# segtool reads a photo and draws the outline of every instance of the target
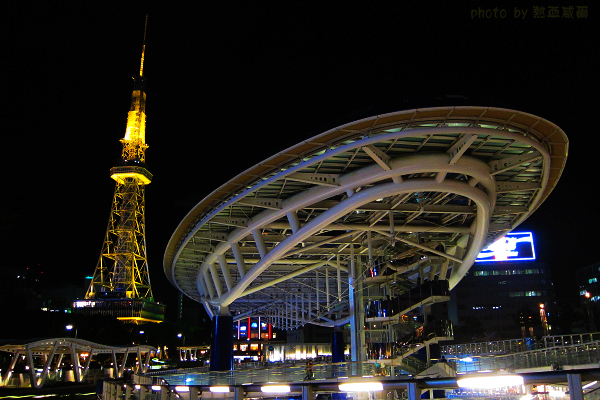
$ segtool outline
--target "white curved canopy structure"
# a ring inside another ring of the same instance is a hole
[[[165,272],[171,283],[189,297],[204,304],[210,315],[232,311],[236,317],[261,316],[280,328],[293,328],[309,323],[335,325],[348,322],[349,285],[365,271],[383,266],[408,287],[426,279],[448,279],[452,289],[464,276],[483,247],[518,226],[542,203],[556,185],[566,161],[568,141],[563,131],[549,121],[519,111],[487,107],[438,107],[401,111],[362,119],[334,128],[279,153],[239,175],[206,197],[182,221],[169,242],[164,259]]]

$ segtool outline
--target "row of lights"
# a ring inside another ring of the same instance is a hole
[[[383,386],[381,382],[356,382],[352,383],[339,384],[339,390],[345,392],[358,392],[381,391],[383,390]],[[270,385],[261,387],[261,392],[266,393],[288,393],[292,390],[289,385]],[[213,393],[229,393],[232,389],[228,386],[212,386],[208,389]],[[178,392],[189,392],[189,386],[176,386],[175,389]],[[150,388],[155,391],[161,390],[162,386],[155,385]],[[141,385],[136,385],[135,388],[139,390]]]
[[[523,377],[516,375],[501,375],[497,376],[475,377],[457,379],[457,385],[461,388],[466,388],[487,389],[503,387],[523,385],[524,383]],[[383,384],[380,382],[353,382],[341,384],[338,387],[341,392],[360,392],[383,391]],[[288,393],[292,390],[289,385],[270,385],[261,387],[261,392],[266,393]],[[212,386],[209,388],[211,393],[227,393],[231,391],[230,386]],[[175,389],[179,392],[189,392],[189,386],[176,386]],[[162,386],[152,386],[152,390],[160,390]]]
[[[343,392],[360,392],[381,391],[383,390],[383,386],[381,382],[355,382],[351,383],[345,383],[338,386],[339,390]],[[271,386],[261,386],[261,392],[266,393],[290,393],[290,385],[273,385]],[[230,391],[228,387],[223,387],[226,391]],[[213,386],[209,389],[213,392]]]

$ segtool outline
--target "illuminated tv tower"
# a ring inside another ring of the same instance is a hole
[[[78,300],[73,303],[73,312],[78,314],[115,316],[120,320],[132,322],[163,322],[165,306],[154,301],[150,281],[146,251],[145,230],[145,186],[151,182],[152,176],[145,163],[145,151],[148,147],[145,141],[146,106],[145,79],[143,74],[147,19],[147,15],[139,75],[135,79],[125,134],[121,141],[123,148],[121,158],[110,171],[111,177],[116,181],[116,185],[107,229],[99,260],[84,300]]]

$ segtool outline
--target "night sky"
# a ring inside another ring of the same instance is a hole
[[[559,16],[564,7],[574,6],[573,18],[533,18],[534,5],[543,6],[548,17],[550,3],[545,2],[525,6],[516,2],[420,2],[414,6],[402,1],[330,1],[330,2],[197,2],[194,8],[89,7],[60,2],[41,8],[23,3],[21,6],[0,6],[1,134],[2,189],[0,190],[1,267],[39,265],[45,276],[80,284],[84,277],[93,274],[107,225],[114,186],[108,172],[122,152],[119,140],[123,135],[133,86],[132,76],[139,72],[145,13],[149,14],[144,75],[147,77],[147,143],[150,146],[145,154],[154,182],[146,190],[147,250],[156,300],[171,304],[177,292],[166,279],[162,267],[164,249],[174,229],[191,208],[224,182],[275,153],[331,127],[346,114],[375,105],[414,96],[443,94],[483,97],[552,121],[565,131],[571,143],[566,168],[556,190],[518,230],[533,230],[539,260],[550,263],[559,297],[576,297],[575,270],[600,260],[596,194],[599,138],[595,121],[597,114],[598,64],[592,61],[600,46],[596,35],[600,10],[591,3],[559,2]],[[472,17],[472,10],[498,8],[498,18]],[[590,4],[586,18],[577,18],[577,4]],[[514,18],[515,7],[528,11],[523,20]]]

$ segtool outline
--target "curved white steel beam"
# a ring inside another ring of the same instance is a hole
[[[555,186],[564,166],[568,142],[562,130],[544,119],[517,111],[486,107],[440,107],[403,111],[369,117],[336,127],[287,149],[243,172],[203,199],[181,222],[167,246],[164,268],[171,282],[188,296],[203,303],[208,311],[234,303],[233,313],[254,313],[254,306],[265,307],[263,315],[286,327],[295,327],[310,314],[316,324],[337,325],[340,321],[330,321],[311,310],[323,310],[324,302],[318,292],[326,293],[327,311],[333,298],[336,311],[345,315],[347,303],[337,303],[342,289],[340,272],[339,263],[348,256],[348,245],[364,259],[367,249],[375,266],[386,260],[397,259],[403,264],[421,250],[447,257],[442,265],[426,265],[413,275],[402,273],[399,290],[403,290],[419,277],[433,279],[435,274],[446,277],[450,266],[450,287],[454,286],[469,269],[484,244],[517,226],[535,210]],[[337,283],[331,273],[323,288],[316,269],[313,276],[295,277],[337,255]],[[363,241],[364,232],[381,232],[373,240]],[[467,194],[453,192],[448,185],[474,191]],[[344,231],[358,234],[350,240],[339,235]],[[360,199],[372,195],[369,207]],[[433,188],[415,190],[403,188],[421,188],[421,184]],[[247,301],[234,302],[245,295]],[[195,271],[197,280],[189,279]],[[347,263],[355,262],[352,254]],[[295,304],[287,303],[295,297]],[[283,296],[288,300],[278,303]]]
[[[396,176],[439,171],[462,174],[475,178],[485,188],[488,193],[493,193],[491,207],[493,208],[495,200],[495,187],[493,178],[490,174],[488,164],[473,157],[464,156],[454,165],[449,164],[450,158],[448,154],[441,153],[437,154],[419,154],[407,156],[391,160],[391,170],[384,170],[375,164],[347,174],[338,178],[339,187],[322,186],[314,187],[283,201],[281,210],[266,210],[257,215],[249,222],[247,227],[234,229],[227,237],[227,241],[218,244],[213,253],[207,255],[200,268],[203,272],[210,264],[217,261],[217,256],[224,253],[250,232],[281,218],[289,211],[294,211],[344,192],[348,189],[353,189]]]
[[[361,205],[379,198],[405,193],[425,191],[430,191],[454,193],[464,196],[474,201],[477,207],[477,225],[473,242],[469,249],[467,260],[476,257],[484,243],[491,211],[490,198],[482,191],[465,183],[457,181],[447,181],[439,183],[432,179],[416,179],[405,181],[400,184],[390,183],[381,184],[359,192],[348,198],[304,225],[304,226],[281,243],[250,269],[242,279],[236,283],[235,288],[219,297],[208,301],[214,305],[227,306],[237,299],[251,282],[255,279],[275,260],[283,256],[286,252],[304,239],[317,232],[336,220],[341,216]],[[459,268],[454,274],[465,274],[471,264]]]
[[[330,150],[320,155],[302,162],[258,183],[229,200],[214,210],[191,230],[185,238],[173,258],[171,269],[171,282],[176,282],[174,274],[176,261],[185,245],[203,225],[225,208],[263,187],[280,179],[284,179],[286,176],[323,161],[333,156],[362,147],[384,141],[397,140],[404,137],[433,135],[434,134],[460,134],[493,135],[501,138],[510,139],[532,147],[542,154],[544,161],[541,188],[531,205],[530,211],[536,208],[540,200],[540,193],[544,192],[549,178],[550,162],[550,155],[541,143],[520,134],[494,129],[470,127],[434,127],[430,128],[406,129],[402,131],[376,135],[371,137],[364,137],[360,140]],[[530,213],[526,213],[516,222],[513,227],[522,222]],[[381,172],[390,172],[383,169],[378,165],[372,165]],[[353,187],[346,187],[343,191],[353,191]],[[380,117],[399,114],[397,113],[390,113]],[[451,171],[439,171],[434,170],[430,172],[453,172]],[[333,131],[343,128],[343,126],[330,130]],[[459,159],[459,163],[466,158],[464,156]],[[389,174],[391,178],[397,175]],[[392,165],[396,160],[391,160]],[[446,154],[449,162],[450,157]],[[353,124],[359,121],[354,121]]]

